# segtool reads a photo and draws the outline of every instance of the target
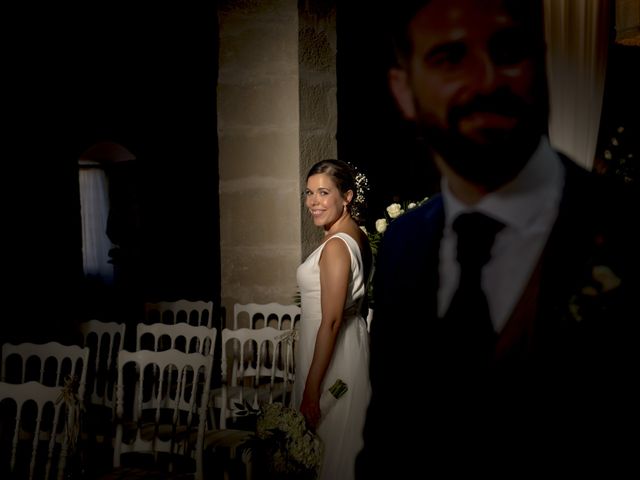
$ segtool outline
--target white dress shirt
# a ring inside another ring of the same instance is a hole
[[[438,311],[441,318],[444,314],[458,285],[459,268],[456,258],[457,237],[451,226],[458,214],[476,211],[486,214],[504,223],[506,227],[497,234],[491,253],[491,259],[482,271],[482,287],[486,294],[494,329],[499,333],[506,324],[525,288],[547,240],[558,213],[564,182],[565,170],[558,155],[551,147],[545,135],[528,162],[519,174],[509,183],[482,198],[476,205],[470,206],[463,203],[453,195],[444,176],[441,185],[444,203],[445,225],[440,251],[440,288],[438,294]]]

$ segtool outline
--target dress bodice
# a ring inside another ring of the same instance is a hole
[[[303,315],[321,319],[320,286],[320,271],[319,262],[325,245],[334,238],[338,238],[345,242],[349,250],[351,258],[350,275],[345,310],[345,317],[351,317],[359,311],[366,292],[366,285],[363,261],[359,246],[356,240],[346,233],[340,232],[335,234],[324,242],[315,250],[306,259],[297,269],[297,280],[301,295],[301,306]]]

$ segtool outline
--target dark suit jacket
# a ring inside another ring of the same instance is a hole
[[[637,326],[640,316],[635,305],[640,302],[638,250],[638,236],[629,231],[638,228],[637,192],[628,192],[603,177],[592,175],[565,159],[566,179],[559,214],[535,274],[500,339],[501,351],[489,370],[471,373],[451,365],[449,352],[455,348],[456,338],[448,336],[437,316],[438,256],[444,223],[443,200],[438,196],[391,222],[384,236],[377,260],[374,281],[374,315],[371,326],[371,358],[370,373],[373,392],[364,433],[365,446],[357,461],[358,479],[375,478],[384,473],[405,478],[400,472],[422,472],[474,468],[478,474],[478,461],[519,458],[530,467],[568,457],[584,463],[602,457],[606,448],[625,456],[624,430],[637,422],[637,390],[639,375]],[[606,273],[607,291],[594,296],[581,294],[583,287],[594,286],[593,266]],[[571,450],[577,457],[567,456]]]

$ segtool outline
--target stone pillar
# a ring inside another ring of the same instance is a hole
[[[300,31],[299,35],[300,81],[300,142],[301,188],[304,188],[307,173],[311,166],[319,160],[337,157],[337,147],[336,138],[337,128],[336,27],[335,1],[310,1],[300,1]],[[302,228],[301,232],[303,260],[317,247],[323,234],[313,223],[302,201],[301,203]]]
[[[268,302],[293,303],[297,292],[296,269],[303,256],[302,242],[301,211],[302,178],[311,164],[318,159],[335,155],[336,108],[335,89],[335,16],[332,8],[321,8],[329,16],[320,18],[311,6],[294,0],[238,1],[219,1],[218,14],[220,33],[219,75],[217,88],[220,194],[221,299],[227,318],[232,315],[233,303]]]

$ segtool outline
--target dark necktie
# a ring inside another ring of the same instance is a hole
[[[457,250],[457,257],[460,267],[459,284],[443,320],[445,330],[450,336],[454,361],[460,361],[464,368],[481,367],[491,361],[497,338],[490,318],[487,300],[481,285],[481,272],[484,265],[489,261],[491,249],[496,235],[505,225],[483,214],[474,212],[459,215],[453,223],[453,228],[458,237]]]

